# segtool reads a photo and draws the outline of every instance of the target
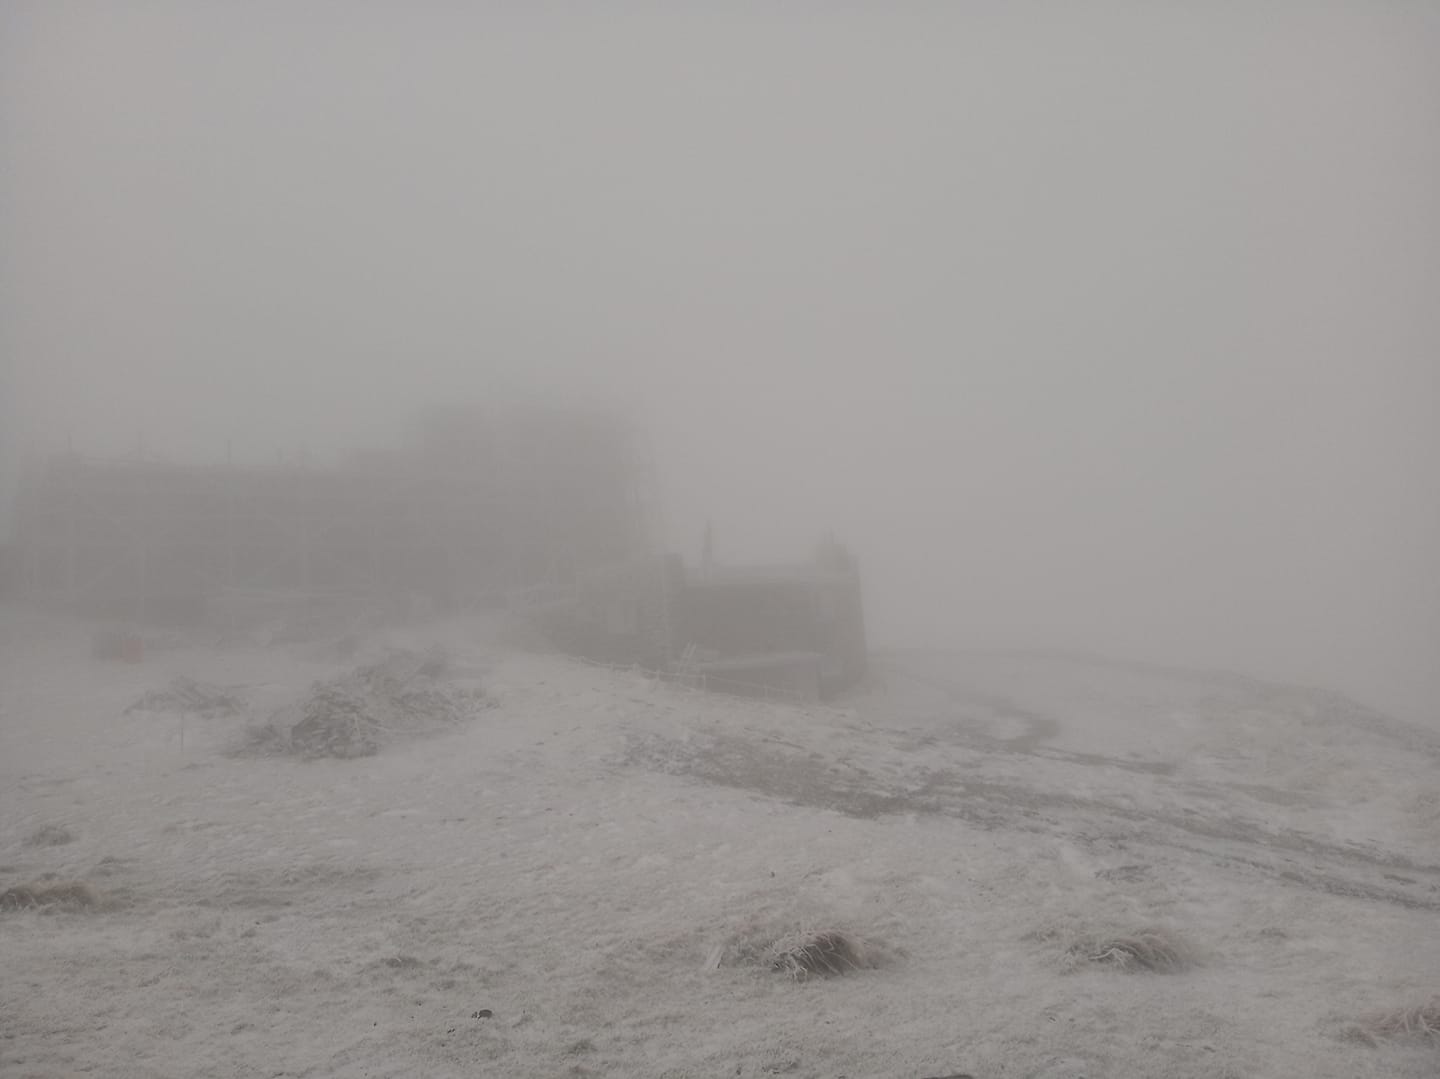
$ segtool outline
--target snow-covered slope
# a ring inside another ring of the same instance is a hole
[[[1440,993],[1440,741],[1320,694],[1236,680],[1050,658],[909,653],[884,657],[872,688],[838,708],[709,697],[556,658],[506,652],[463,624],[436,628],[463,673],[481,679],[497,704],[448,733],[387,745],[378,756],[342,761],[229,757],[245,720],[124,709],[177,673],[243,688],[257,714],[294,701],[313,680],[341,672],[340,662],[278,650],[158,650],[136,668],[92,662],[83,629],[9,611],[0,647],[0,890],[50,873],[89,880],[109,897],[100,911],[0,913],[0,1073],[9,1076],[834,1076],[1433,1077],[1440,1068],[1440,1047],[1422,1040],[1368,1044],[1345,1035],[1355,1017]],[[879,969],[801,983],[758,968],[707,963],[737,939],[798,924],[848,927],[904,954]],[[1192,945],[1200,962],[1180,974],[1133,974],[1073,962],[1072,941],[1155,925]],[[71,843],[27,843],[46,824],[70,829]]]

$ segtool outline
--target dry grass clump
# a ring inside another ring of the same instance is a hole
[[[374,755],[386,742],[450,729],[492,703],[481,688],[452,685],[445,681],[452,672],[451,660],[442,649],[419,652],[396,649],[380,659],[358,667],[342,677],[315,683],[298,705],[277,711],[267,723],[247,729],[228,755],[245,757],[288,756],[347,759]]]
[[[1126,972],[1176,973],[1194,966],[1198,960],[1195,951],[1174,933],[1164,928],[1149,928],[1126,934],[1090,936],[1075,942],[1067,951],[1067,965],[1072,969],[1089,964],[1107,965]]]
[[[1431,1039],[1440,1045],[1440,994],[1418,1005],[1375,1013],[1360,1020],[1347,1031],[1348,1036],[1373,1045],[1384,1039],[1405,1038]]]
[[[289,744],[299,755],[312,758],[325,757],[344,759],[374,755],[379,749],[377,730],[379,724],[373,714],[374,709],[363,693],[353,687],[337,683],[315,685],[303,705],[302,719],[289,730]]]
[[[883,963],[888,956],[879,945],[857,935],[838,929],[812,930],[789,932],[772,943],[766,957],[769,969],[784,973],[797,981],[816,976],[826,977],[843,975],[858,970],[875,968]]]
[[[25,839],[25,844],[31,846],[59,846],[68,844],[74,841],[75,836],[69,829],[62,825],[47,824],[39,828]]]
[[[163,689],[149,691],[127,708],[126,714],[138,711],[167,712],[185,712],[213,718],[242,714],[246,708],[245,698],[238,689],[218,686],[181,676],[174,679]]]
[[[708,970],[723,966],[745,966],[788,975],[795,982],[815,977],[836,977],[860,970],[874,969],[893,961],[900,953],[875,939],[838,927],[794,927],[778,931],[774,928],[753,924],[725,945],[717,945],[710,953],[706,963]]]
[[[0,893],[0,910],[49,909],[87,909],[99,906],[100,896],[94,887],[85,881],[74,880],[70,881],[46,881],[14,886]]]
[[[289,729],[272,721],[253,725],[245,728],[235,743],[224,751],[224,756],[235,757],[262,757],[285,756],[292,752]]]

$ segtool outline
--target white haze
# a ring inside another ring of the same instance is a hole
[[[542,389],[618,399],[646,417],[663,470],[671,543],[693,557],[707,516],[724,558],[790,558],[831,528],[861,555],[875,644],[1054,646],[1320,683],[1429,723],[1440,706],[1440,9],[1420,3],[1189,5],[660,5],[557,8],[538,4],[64,3],[8,3],[0,16],[2,468],[7,495],[24,455],[62,448],[210,461],[338,451],[395,440],[409,410],[430,402]]]

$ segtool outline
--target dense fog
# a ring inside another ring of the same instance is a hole
[[[739,561],[800,557],[832,529],[860,558],[874,646],[1065,648],[1323,684],[1421,722],[1440,722],[1440,128],[1440,10],[1415,3],[1119,6],[737,5],[562,9],[543,5],[66,3],[9,2],[0,13],[0,470],[4,526],[24,460],[58,450],[201,461],[333,460],[350,448],[394,443],[414,411],[432,403],[545,395],[618,404],[642,420],[662,474],[667,544],[694,559],[710,519],[718,557]]]

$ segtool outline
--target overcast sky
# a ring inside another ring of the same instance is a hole
[[[622,400],[648,417],[665,478],[671,542],[695,555],[702,520],[713,516],[722,557],[789,558],[832,527],[861,554],[878,643],[1054,645],[1324,682],[1419,719],[1440,720],[1440,5],[1417,3],[607,5],[286,2],[9,3],[0,8],[0,394],[7,483],[21,455],[65,445],[96,454],[146,449],[176,459],[273,458],[395,440],[409,408],[542,386]]]

